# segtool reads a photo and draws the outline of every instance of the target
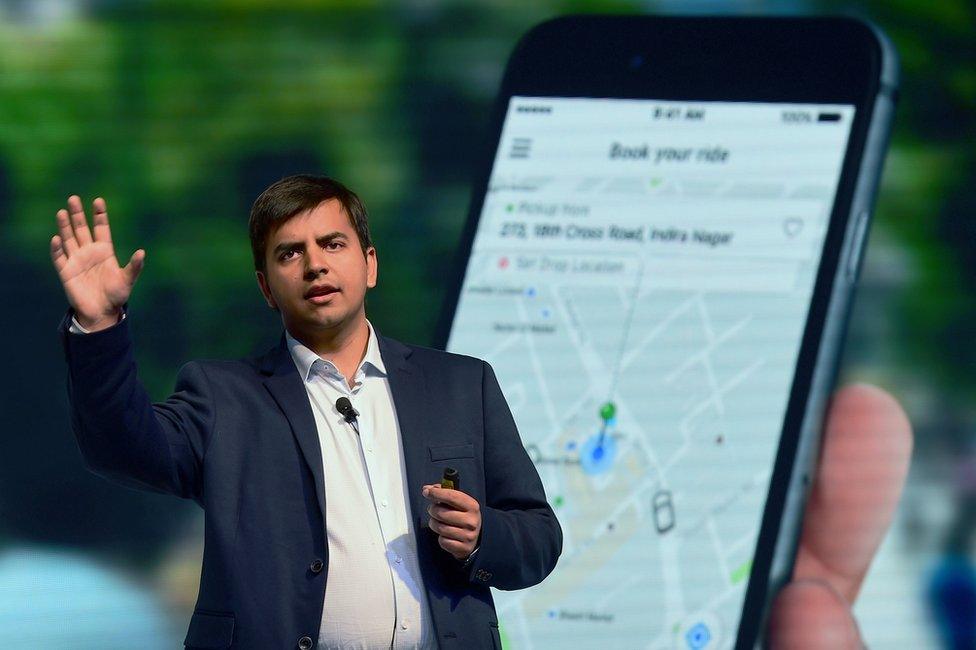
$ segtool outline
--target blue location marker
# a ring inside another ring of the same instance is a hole
[[[575,449],[577,445],[576,441],[570,441],[566,443],[566,450],[571,451]]]
[[[529,297],[534,297],[536,294],[536,289],[533,287],[528,287],[525,291],[526,296]]]
[[[585,441],[579,450],[580,463],[584,472],[591,475],[601,474],[610,470],[613,465],[617,451],[617,441],[611,436],[605,436],[601,433],[596,433]]]
[[[709,628],[703,622],[697,623],[688,630],[685,637],[689,650],[701,650],[707,647],[712,637]]]
[[[583,470],[589,474],[598,474],[608,471],[612,466],[617,450],[617,444],[612,436],[607,436],[607,428],[616,423],[616,405],[612,402],[606,402],[599,408],[599,415],[603,423],[599,432],[586,441],[580,451],[580,460]]]

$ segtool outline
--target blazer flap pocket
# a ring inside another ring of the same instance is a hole
[[[465,444],[460,444],[433,446],[428,446],[431,461],[438,461],[456,458],[474,458],[474,445],[470,443]]]
[[[223,614],[195,611],[192,615],[187,635],[184,644],[192,648],[227,648],[232,644],[235,621],[235,616],[231,614]]]

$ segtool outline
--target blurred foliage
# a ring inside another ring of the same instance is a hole
[[[891,290],[890,310],[882,316],[891,321],[890,336],[869,342],[871,325],[879,318],[856,310],[853,329],[861,328],[860,343],[889,350],[894,361],[879,373],[898,391],[898,376],[914,375],[903,383],[926,385],[942,406],[961,411],[976,398],[976,198],[972,186],[976,173],[976,6],[970,0],[947,0],[934,3],[880,0],[856,4],[824,2],[824,10],[857,14],[880,25],[896,45],[901,61],[902,80],[891,151],[881,186],[875,224],[875,236],[890,236],[904,254],[889,261],[904,268],[878,269],[876,275],[891,276],[890,288],[871,284],[869,275],[861,289],[862,305],[871,303],[870,292]],[[969,427],[933,426],[933,436],[918,436],[919,450],[924,454],[935,443],[943,442],[958,450],[973,438]],[[917,425],[925,432],[926,420],[944,425],[944,414],[913,413]],[[848,357],[873,356],[871,352],[850,350]]]

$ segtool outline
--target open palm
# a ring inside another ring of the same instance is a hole
[[[87,326],[116,316],[128,298],[144,263],[146,251],[138,249],[124,268],[119,266],[112,241],[105,201],[99,197],[93,201],[93,236],[88,225],[80,197],[74,195],[68,198],[68,208],[57,211],[58,234],[51,239],[51,258],[63,285],[68,301],[77,314],[79,322]]]

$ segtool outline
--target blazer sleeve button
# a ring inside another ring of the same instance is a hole
[[[312,639],[308,636],[302,636],[298,641],[298,648],[301,650],[310,650],[313,645]]]
[[[321,559],[315,558],[311,563],[309,567],[312,572],[316,574],[320,573],[324,569],[324,564]]]

